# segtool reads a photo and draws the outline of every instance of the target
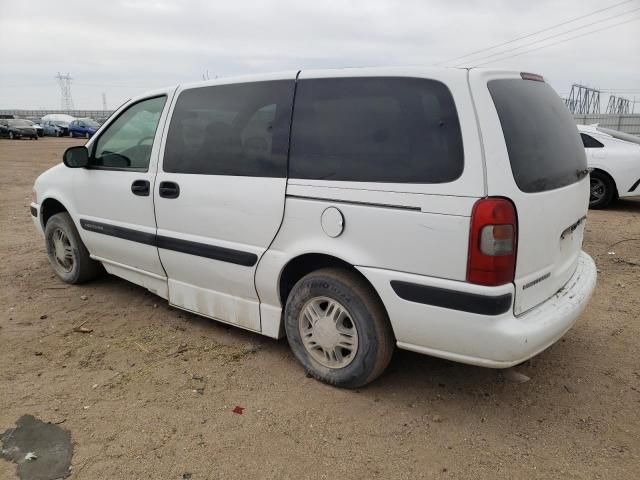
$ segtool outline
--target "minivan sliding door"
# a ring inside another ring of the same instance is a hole
[[[254,284],[255,269],[259,259],[273,239],[282,221],[286,183],[288,139],[295,79],[293,74],[290,79],[192,87],[180,90],[171,116],[164,148],[164,156],[158,171],[154,195],[158,233],[157,241],[160,257],[168,277],[170,303],[206,316],[254,330],[260,331],[259,301]]]

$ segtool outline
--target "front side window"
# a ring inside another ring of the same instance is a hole
[[[178,98],[172,116],[167,136],[163,166],[164,172],[192,174],[276,177],[285,177],[289,131],[294,85],[294,80],[279,80],[240,84],[221,85],[196,88],[183,91]]]
[[[464,167],[464,156],[460,125],[454,101],[448,88],[442,82],[418,78],[390,77],[356,77],[350,78],[312,79],[301,80],[297,88],[292,130],[290,161],[290,177],[304,179],[400,183],[441,183],[453,181],[461,175]]]
[[[91,166],[97,167],[144,170],[148,169],[154,137],[166,99],[165,95],[141,101],[131,106],[117,117],[100,136],[95,145],[93,155],[90,162]]]

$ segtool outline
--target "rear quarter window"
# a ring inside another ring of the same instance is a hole
[[[497,79],[488,82],[488,88],[498,113],[508,153],[514,180],[521,191],[528,193],[535,193],[559,188],[577,182],[582,176],[578,173],[587,168],[585,152],[574,120],[562,101],[551,87],[544,82],[519,79]]]
[[[451,93],[443,83],[428,79],[393,77],[353,77],[351,78],[303,79],[298,84],[294,109],[291,143],[289,174],[290,178],[367,182],[410,183],[440,183],[453,181],[461,175],[464,165],[463,148],[459,120]]]

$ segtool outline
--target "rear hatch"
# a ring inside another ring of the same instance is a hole
[[[581,250],[589,197],[589,182],[585,152],[573,118],[554,90],[539,76],[515,72],[470,70],[469,79],[476,106],[484,146],[488,195],[509,198],[517,208],[518,242],[514,285],[516,290],[514,309],[516,315],[523,313],[546,300],[562,288],[575,271]]]

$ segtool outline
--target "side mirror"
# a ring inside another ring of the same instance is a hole
[[[83,168],[89,165],[89,154],[87,148],[84,146],[74,146],[67,149],[64,153],[63,158],[63,162],[67,167],[72,168]]]

